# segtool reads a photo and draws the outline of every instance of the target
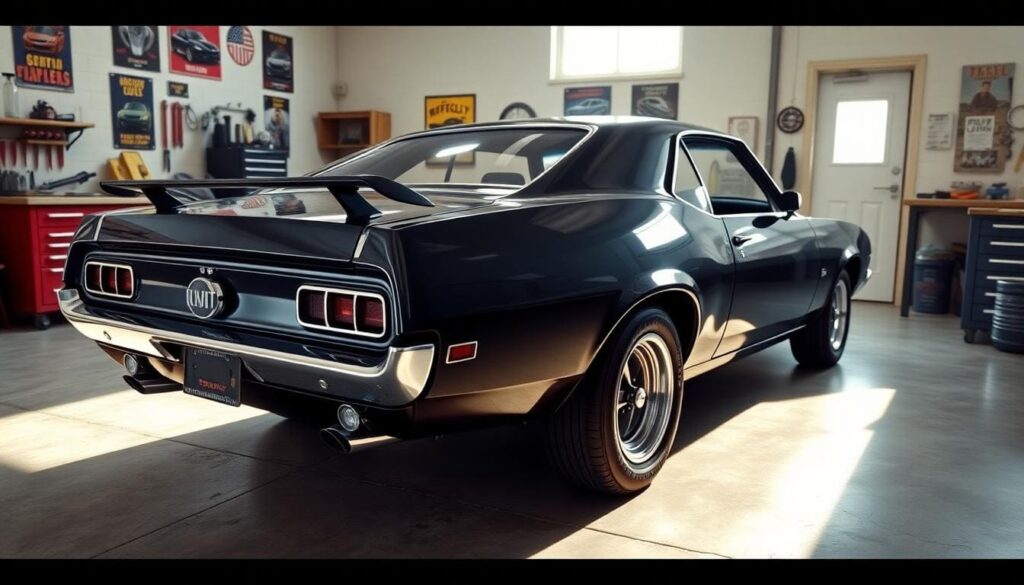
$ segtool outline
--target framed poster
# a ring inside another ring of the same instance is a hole
[[[21,87],[70,92],[74,92],[70,27],[60,26],[28,25],[30,26],[11,26],[12,35],[16,84]]]
[[[290,127],[289,100],[283,97],[264,95],[264,128],[270,135],[271,143],[275,149],[290,150],[290,145],[289,131]]]
[[[591,87],[568,88],[564,89],[564,115],[569,116],[598,115],[607,115],[611,113],[611,86],[593,86]]]
[[[1009,157],[1012,140],[1012,131],[1006,119],[1012,99],[1012,89],[1015,64],[1011,63],[971,65],[963,66],[962,73],[954,172],[991,173],[1002,173]]]
[[[677,120],[678,112],[679,83],[661,83],[659,84],[644,84],[632,86],[631,105],[631,115],[646,116]]]
[[[187,83],[172,81],[168,81],[167,92],[168,97],[189,98],[189,88]]]
[[[154,127],[154,119],[156,115],[153,109],[154,98],[153,79],[113,73],[110,76],[110,88],[113,137],[113,145],[115,149],[143,150],[155,150]]]
[[[293,41],[291,37],[264,30],[262,34],[263,62],[263,85],[264,89],[286,92],[294,92],[293,67]]]
[[[192,26],[168,25],[169,41],[169,69],[171,73],[187,75],[217,80],[221,80],[221,60],[220,27],[216,25],[200,25]]]
[[[425,96],[425,128],[430,129],[453,125],[474,123],[476,110],[476,94],[459,94],[461,95]],[[448,164],[451,160],[456,164],[475,164],[475,152],[470,151],[456,154],[453,159],[449,157],[441,158],[430,158],[425,162],[429,165],[439,165]]]
[[[734,136],[743,140],[752,151],[756,154],[758,146],[757,142],[758,138],[759,124],[759,120],[757,116],[738,116],[728,118],[728,134]]]
[[[116,66],[146,71],[159,72],[160,68],[158,26],[112,26],[112,36],[114,60],[114,65]]]

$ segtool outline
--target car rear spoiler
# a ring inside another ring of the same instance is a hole
[[[109,194],[122,197],[135,197],[141,192],[152,202],[158,214],[169,214],[184,203],[168,193],[168,189],[209,188],[326,188],[346,211],[348,223],[365,223],[369,220],[380,216],[381,212],[368,202],[358,191],[360,187],[367,187],[392,200],[419,206],[432,207],[433,203],[423,195],[393,180],[374,175],[355,175],[351,176],[323,176],[272,178],[169,180],[125,181],[101,181],[100,186]]]

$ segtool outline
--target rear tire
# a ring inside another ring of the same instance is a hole
[[[849,276],[845,270],[840,273],[824,306],[810,318],[805,328],[793,335],[790,340],[792,354],[801,365],[814,368],[827,368],[836,364],[843,354],[849,330],[852,289]]]
[[[637,492],[648,487],[669,456],[679,422],[683,393],[681,344],[671,319],[662,309],[648,308],[634,315],[611,340],[592,365],[585,378],[569,399],[553,416],[548,425],[548,454],[553,464],[573,483],[590,490],[619,495]]]

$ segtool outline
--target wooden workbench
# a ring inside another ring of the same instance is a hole
[[[940,199],[915,198],[903,200],[903,205],[908,208],[908,226],[905,246],[900,313],[902,317],[908,316],[912,300],[914,258],[918,244],[920,216],[929,210],[940,209],[948,209],[961,210],[966,214],[971,210],[1024,210],[1024,200],[1015,199],[1003,200],[973,199],[964,200],[956,199]]]

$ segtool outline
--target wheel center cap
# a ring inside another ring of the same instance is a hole
[[[642,388],[638,388],[635,394],[634,401],[634,406],[639,409],[643,407],[646,401],[646,391]]]

